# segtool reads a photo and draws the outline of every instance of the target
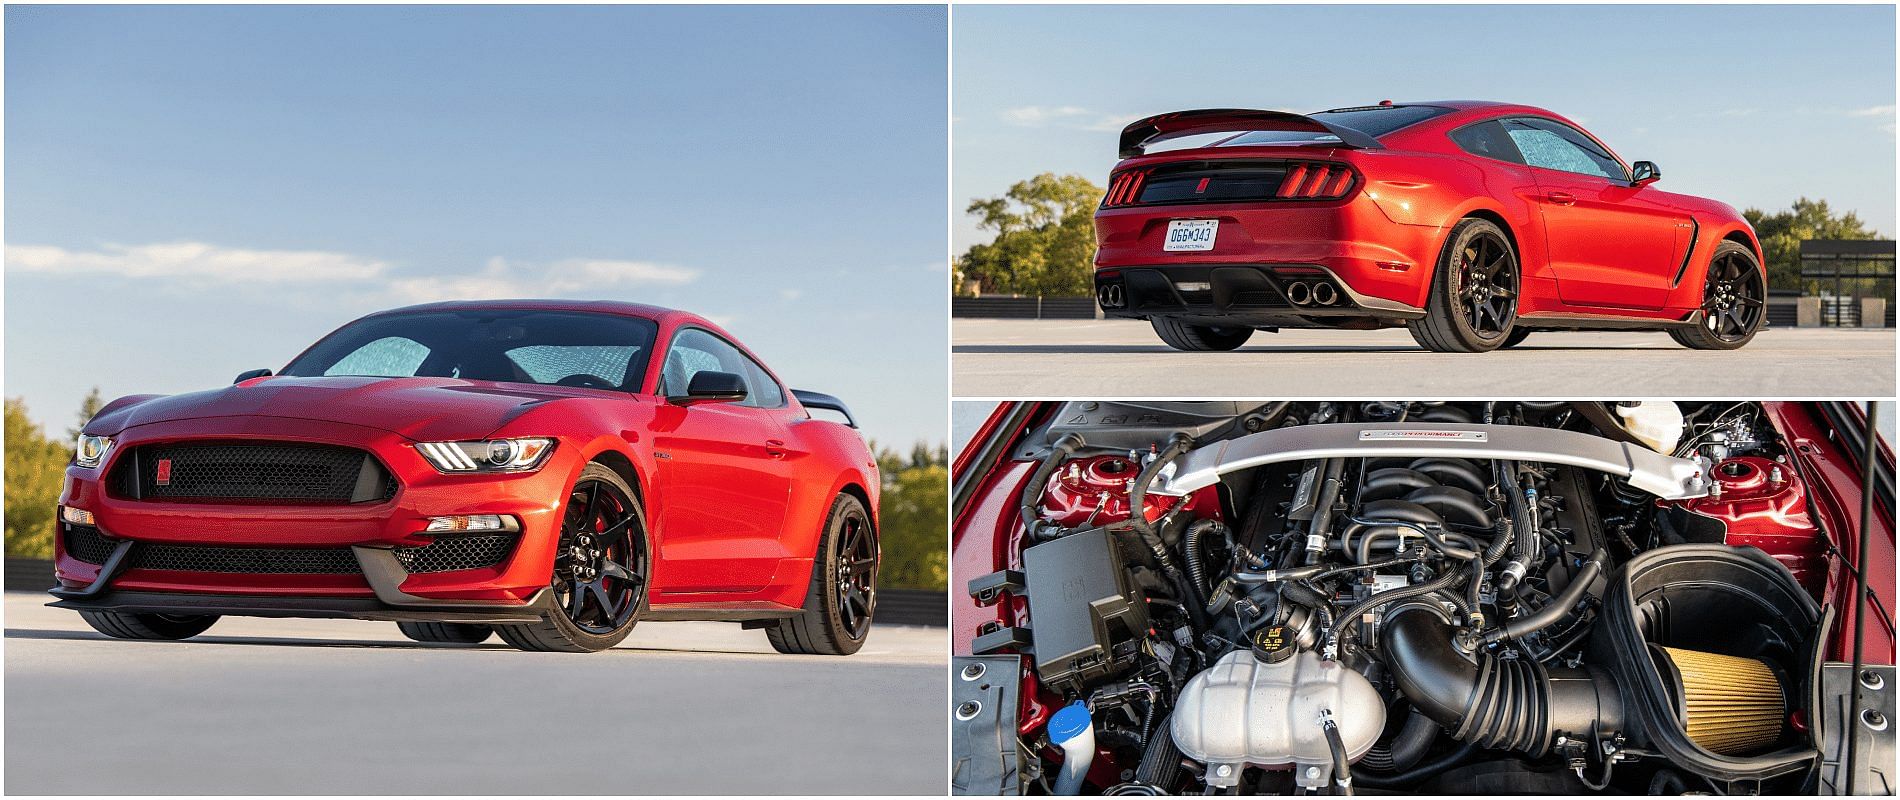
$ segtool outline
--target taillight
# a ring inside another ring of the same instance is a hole
[[[1117,175],[1112,179],[1110,188],[1103,202],[1103,208],[1130,205],[1136,202],[1142,185],[1147,175],[1147,170],[1130,170]]]
[[[1347,165],[1315,162],[1291,162],[1275,194],[1275,198],[1290,199],[1335,199],[1346,196],[1354,182],[1354,174]]]

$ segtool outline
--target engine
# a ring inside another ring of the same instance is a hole
[[[1043,434],[1038,466],[1021,489],[1020,567],[971,582],[979,601],[1025,598],[1023,624],[986,631],[975,653],[1024,653],[1037,695],[1020,725],[1034,785],[1053,793],[1350,793],[1359,790],[1507,793],[1799,791],[1816,764],[1804,713],[1819,663],[1818,565],[1826,544],[1809,515],[1802,475],[1757,405],[1745,403],[1068,403]]]

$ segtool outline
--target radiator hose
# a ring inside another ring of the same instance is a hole
[[[1541,757],[1559,733],[1587,738],[1593,731],[1621,729],[1622,705],[1614,682],[1605,674],[1588,667],[1548,669],[1533,659],[1502,659],[1489,652],[1464,653],[1454,641],[1455,630],[1439,608],[1421,604],[1409,604],[1393,609],[1386,617],[1381,641],[1384,660],[1403,694],[1414,707],[1450,731],[1453,738],[1488,749],[1509,749]]]

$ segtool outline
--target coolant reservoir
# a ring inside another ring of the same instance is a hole
[[[1313,765],[1320,782],[1332,774],[1332,755],[1320,721],[1322,710],[1330,710],[1350,759],[1356,760],[1373,747],[1385,725],[1385,705],[1365,676],[1304,650],[1271,664],[1247,650],[1235,650],[1189,680],[1180,693],[1171,720],[1171,735],[1183,754],[1206,765],[1206,782],[1211,786],[1236,786],[1244,766],[1293,767],[1301,785],[1317,785],[1305,768]]]
[[[1626,430],[1651,449],[1664,454],[1672,454],[1679,443],[1684,427],[1684,417],[1676,403],[1669,401],[1642,401],[1629,405],[1618,405],[1615,410],[1622,419]]]

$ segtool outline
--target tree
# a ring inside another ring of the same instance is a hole
[[[82,405],[76,416],[76,425],[68,430],[67,439],[75,442],[86,424],[103,408],[104,404],[99,388],[95,385],[82,401]]]
[[[946,448],[932,448],[920,442],[906,455],[873,445],[883,482],[880,498],[880,540],[883,557],[879,578],[883,587],[943,590],[947,582],[948,453]]]
[[[66,465],[72,455],[65,444],[48,438],[40,426],[30,420],[22,399],[4,400],[4,520],[5,554],[11,557],[48,558],[52,556],[56,508]]]
[[[1088,296],[1092,291],[1091,271],[1096,248],[1092,220],[1093,213],[1103,197],[1103,190],[1079,175],[1045,173],[1013,185],[1003,196],[974,200],[965,212],[981,218],[980,227],[996,232],[991,243],[974,245],[957,262],[963,278],[979,280],[988,292],[1049,296]]]
[[[1836,218],[1825,200],[1811,200],[1804,197],[1796,200],[1791,209],[1770,213],[1751,208],[1744,211],[1743,215],[1754,228],[1763,250],[1771,289],[1817,290],[1799,277],[1799,243],[1804,240],[1829,239],[1871,239],[1876,237],[1852,211]]]

